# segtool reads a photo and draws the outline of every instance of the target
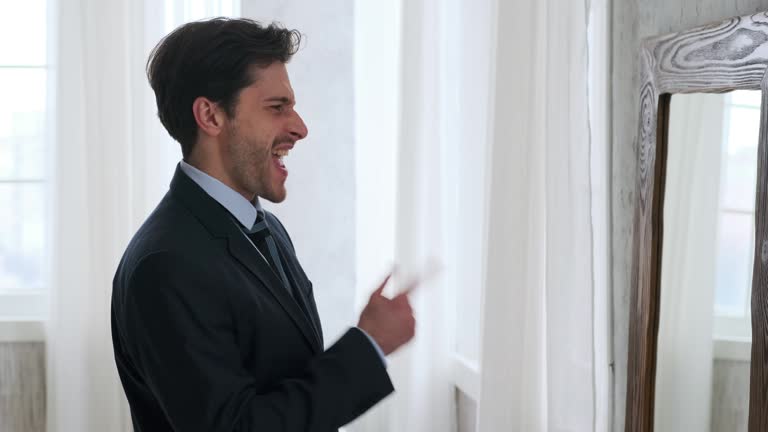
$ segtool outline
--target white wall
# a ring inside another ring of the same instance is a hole
[[[279,21],[289,28],[295,28],[305,35],[301,49],[287,67],[297,99],[297,109],[309,128],[309,136],[298,144],[286,161],[290,174],[287,182],[288,198],[278,206],[264,205],[279,216],[289,232],[304,270],[312,281],[327,344],[331,343],[350,325],[357,324],[353,311],[355,290],[355,146],[353,53],[354,13],[353,2],[345,0],[326,0],[319,2],[296,0],[242,0],[242,16],[266,22]]]
[[[624,431],[625,416],[629,305],[631,280],[632,238],[632,224],[636,201],[635,192],[635,180],[637,169],[636,140],[639,111],[638,103],[639,89],[639,49],[641,40],[650,36],[672,32],[726,19],[733,16],[750,14],[760,10],[768,10],[768,0],[617,0],[613,2],[612,91],[612,188],[612,261],[614,383],[614,431]]]
[[[399,119],[399,84],[400,0],[374,1],[359,0],[355,2],[354,61],[355,121],[355,177],[357,192],[355,201],[357,306],[362,308],[379,277],[389,270],[394,259],[396,201],[395,197],[397,146]]]

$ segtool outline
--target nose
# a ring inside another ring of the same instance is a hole
[[[294,111],[294,118],[291,123],[289,132],[293,138],[297,141],[305,138],[308,134],[308,130],[306,125],[301,117],[298,113]]]

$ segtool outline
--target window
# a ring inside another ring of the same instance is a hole
[[[3,12],[0,16],[0,39],[10,42],[0,44],[0,97],[3,102],[0,112],[0,321],[40,321],[47,318],[49,292],[54,288],[49,277],[49,264],[55,257],[50,256],[53,213],[50,203],[55,182],[53,156],[56,114],[55,103],[56,65],[54,48],[58,39],[55,30],[58,20],[55,0],[23,0],[3,3]],[[137,36],[144,49],[138,64],[142,66],[149,51],[163,35],[182,23],[210,16],[238,16],[241,2],[234,0],[167,0],[161,3],[159,13],[146,17],[139,27],[131,28],[126,37]],[[154,115],[154,100],[141,70],[137,69],[137,87],[147,90],[142,95],[147,101],[153,127],[161,128]],[[176,161],[181,159],[177,144],[162,146],[168,154],[153,158],[153,163],[165,163],[169,158],[173,161],[165,171],[169,179]],[[154,178],[147,181],[155,193],[147,199],[157,201],[167,186],[168,180]],[[134,124],[137,134],[148,142],[158,142],[154,135],[142,134],[147,127],[142,124]],[[147,173],[161,172],[155,166],[147,164]],[[144,8],[151,10],[157,5],[147,1]],[[163,130],[158,139],[170,140]]]
[[[0,44],[0,93],[3,103],[0,107],[0,318],[20,320],[39,319],[45,316],[46,305],[45,301],[49,283],[47,279],[48,221],[48,150],[50,146],[54,72],[51,67],[50,54],[48,49],[49,27],[48,13],[50,6],[47,0],[27,0],[6,3],[0,19],[0,39],[11,42]]]
[[[754,212],[757,176],[757,151],[760,120],[760,105],[761,91],[736,91],[727,95],[725,103],[721,171],[721,180],[715,298],[715,338],[740,341],[751,341],[751,321],[750,304],[755,243],[755,216]]]
[[[367,283],[376,280],[386,269],[377,266],[397,258],[405,276],[425,270],[430,258],[438,258],[442,267],[439,290],[447,301],[434,306],[447,308],[432,316],[442,320],[436,327],[433,321],[427,337],[452,341],[448,354],[435,362],[435,378],[448,380],[453,396],[449,415],[468,430],[474,430],[480,393],[481,330],[485,267],[485,228],[487,217],[488,164],[490,141],[488,116],[492,106],[489,84],[493,66],[493,33],[487,24],[493,22],[494,3],[489,1],[471,3],[459,0],[448,0],[423,15],[410,15],[406,2],[372,2],[356,9],[355,47],[356,195],[356,272],[362,291],[358,293],[358,307],[362,308],[370,294]],[[416,24],[430,35],[428,45],[434,48],[423,65],[415,68],[428,78],[425,83],[405,84],[417,74],[401,71],[402,62],[408,62],[413,51],[401,44],[398,36],[408,38]],[[397,225],[399,217],[406,226],[414,227],[425,214],[429,214],[429,229],[412,233],[419,241],[430,246],[406,251],[393,239],[405,231]],[[402,160],[403,140],[410,141],[426,123],[430,125],[430,143],[418,146],[416,158],[421,165],[406,165]],[[380,410],[348,430],[372,430],[383,425],[401,424],[411,413],[394,415]],[[420,355],[413,355],[407,374],[420,375],[418,379],[403,379],[401,384],[421,395],[432,376],[422,368],[426,362],[415,360]],[[411,185],[420,199],[419,206],[410,212],[410,196],[400,195],[403,184]],[[434,237],[439,237],[438,256],[426,257],[419,255],[434,245]],[[415,100],[424,97],[430,101],[414,110],[409,97]],[[416,111],[424,114],[417,122],[403,121]],[[402,93],[403,88],[414,93],[406,98]],[[462,28],[484,29],[480,31],[461,31]],[[436,226],[441,230],[439,234],[430,230]],[[450,369],[450,376],[441,374]]]
[[[491,138],[488,120],[492,102],[488,81],[492,75],[492,50],[494,33],[488,30],[488,23],[493,22],[493,3],[488,1],[474,2],[451,1],[446,3],[443,21],[446,36],[443,40],[442,91],[446,101],[442,104],[443,176],[443,224],[448,231],[444,233],[444,248],[447,256],[445,282],[454,286],[445,287],[446,291],[455,293],[455,311],[453,360],[456,412],[456,421],[474,431],[480,394],[482,350],[481,343],[481,327],[485,276],[486,224],[488,215],[489,155]],[[484,29],[487,31],[459,31],[455,29]]]

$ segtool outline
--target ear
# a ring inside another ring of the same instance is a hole
[[[197,97],[193,103],[192,110],[197,125],[201,132],[210,136],[217,136],[223,131],[226,115],[218,104],[204,97]]]

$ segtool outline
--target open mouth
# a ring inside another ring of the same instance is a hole
[[[284,158],[289,155],[290,149],[282,149],[278,150],[274,150],[272,153],[273,159],[278,168],[283,171],[287,174],[287,170],[284,162]]]

